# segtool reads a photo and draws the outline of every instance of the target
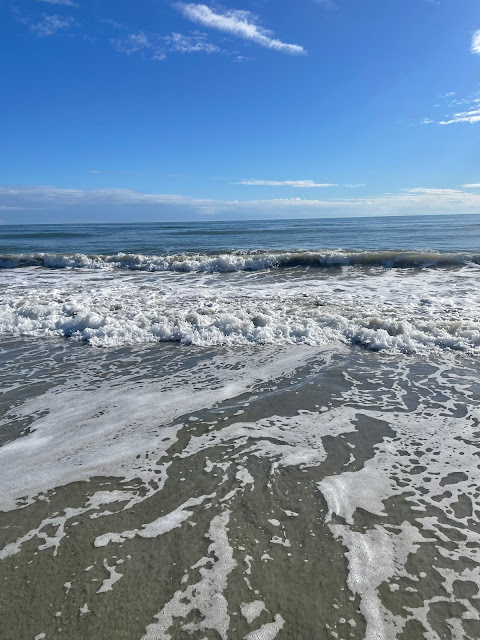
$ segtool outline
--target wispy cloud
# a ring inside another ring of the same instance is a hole
[[[471,49],[472,53],[480,55],[480,30],[477,30],[473,35],[471,45]]]
[[[115,38],[111,40],[114,47],[119,51],[128,55],[139,53],[147,54],[152,60],[166,60],[167,54],[172,52],[185,54],[188,53],[204,53],[209,54],[222,52],[219,47],[208,42],[207,37],[203,34],[199,34],[188,36],[177,33],[173,33],[166,36],[162,36],[158,34],[147,34],[143,32],[139,32],[129,34],[123,37]]]
[[[474,124],[480,122],[480,108],[475,108],[467,111],[459,112],[452,114],[452,116],[445,120],[439,121],[438,125],[439,124],[443,126],[458,123],[467,123]]]
[[[55,15],[44,15],[39,22],[33,22],[22,19],[25,24],[40,37],[47,37],[61,31],[68,31],[75,22],[74,18],[68,17],[62,17]]]
[[[181,53],[193,53],[197,52],[212,53],[221,52],[219,47],[208,42],[205,35],[186,36],[178,33],[172,33],[171,35],[164,38],[166,44],[170,49],[171,51],[175,51]]]
[[[438,96],[438,99],[445,99],[453,97],[456,95],[456,92],[452,91],[445,93]]]
[[[334,187],[338,186],[337,184],[327,183],[319,183],[312,180],[286,180],[282,181],[270,180],[245,179],[236,184],[252,186],[283,186],[295,188],[311,188]]]
[[[477,189],[475,188],[480,188],[480,183],[469,183],[471,184],[467,184],[463,185],[463,188],[469,189],[472,188]]]
[[[258,25],[256,16],[246,10],[228,10],[223,13],[216,12],[206,5],[190,3],[176,3],[176,7],[185,17],[194,22],[253,42],[261,46],[281,52],[293,55],[305,54],[306,50],[301,45],[286,43],[274,37],[273,32]]]
[[[143,32],[139,32],[135,33],[131,33],[123,37],[111,39],[111,42],[115,49],[120,52],[129,55],[141,52],[143,53],[148,52],[152,59],[160,60],[164,60],[166,56],[163,50],[158,43],[153,41],[152,38]]]
[[[41,2],[45,2],[51,4],[67,6],[72,7],[78,7],[78,4],[72,0],[40,0]]]
[[[415,188],[404,189],[405,192],[413,194],[433,195],[440,196],[448,196],[461,194],[465,193],[462,191],[457,189],[445,188],[426,188],[421,187]]]
[[[426,117],[421,120],[421,124],[427,125],[434,124],[444,126],[453,124],[464,123],[474,124],[480,122],[480,94],[478,93],[466,98],[458,98],[456,93],[453,91],[438,97],[445,102],[433,106],[444,109],[445,116],[441,119],[438,116],[434,117]]]

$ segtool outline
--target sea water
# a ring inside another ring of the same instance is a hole
[[[0,630],[2,640],[56,638],[104,640],[326,638],[363,639],[480,638],[479,377],[480,327],[478,279],[480,274],[480,216],[423,217],[121,225],[0,226]]]

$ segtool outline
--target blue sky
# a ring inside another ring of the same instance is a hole
[[[234,0],[204,4],[161,0],[4,0],[0,5],[2,68],[0,187],[0,220],[5,223],[24,222],[99,221],[251,218],[444,213],[480,213],[480,2],[476,0]]]

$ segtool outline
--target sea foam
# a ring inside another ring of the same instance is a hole
[[[480,299],[477,286],[479,266],[466,265],[455,269],[408,270],[377,268],[370,270],[349,266],[324,274],[309,271],[214,273],[135,273],[119,270],[86,270],[6,269],[0,272],[0,334],[17,337],[48,338],[59,336],[101,347],[169,341],[200,345],[291,344],[321,345],[357,344],[372,350],[411,352],[451,349],[475,353],[480,350],[480,323],[477,311]]]

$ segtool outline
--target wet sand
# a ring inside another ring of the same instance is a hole
[[[480,638],[479,405],[478,362],[445,354],[428,358],[371,353],[355,348],[261,347],[200,349],[168,344],[100,350],[53,340],[38,345],[18,340],[3,343],[3,384],[0,460],[2,487],[0,522],[0,624],[2,640],[66,638],[70,640],[238,639],[359,639]]]

